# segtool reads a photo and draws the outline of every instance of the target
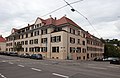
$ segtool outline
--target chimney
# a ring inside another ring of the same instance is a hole
[[[52,15],[50,15],[50,18],[52,18]]]
[[[30,24],[27,25],[30,26]]]
[[[63,16],[66,17],[66,14]]]
[[[56,20],[57,20],[56,16],[55,19]]]

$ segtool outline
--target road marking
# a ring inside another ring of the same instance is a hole
[[[17,66],[24,67],[23,65],[19,65]]]
[[[106,67],[114,68],[118,68],[120,67],[112,66],[108,66]]]
[[[54,75],[66,78],[69,78],[69,76],[67,76],[55,73],[51,73]]]
[[[100,69],[104,69],[104,70],[108,68],[96,67],[91,67],[89,68]]]
[[[87,65],[92,65],[92,66],[96,64],[89,64]]]
[[[8,78],[6,77],[0,73],[0,76],[3,78]]]
[[[2,62],[7,62],[3,60]]]
[[[42,70],[34,68],[30,68],[33,70],[38,71],[42,71]]]
[[[11,62],[9,62],[9,64],[14,64]]]
[[[120,65],[116,65],[114,66],[120,67]]]

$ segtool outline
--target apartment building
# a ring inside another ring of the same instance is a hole
[[[6,51],[6,42],[5,38],[2,37],[2,35],[0,35],[0,52],[2,52]]]
[[[97,57],[100,55],[102,55],[103,55],[104,51],[104,47],[102,42],[97,38],[95,40],[93,39],[89,39],[92,41],[98,43],[95,45],[89,44],[88,40],[89,40],[88,36],[88,32],[87,32],[84,30],[70,19],[65,16],[64,16],[59,19],[54,18],[50,17],[51,18],[45,19],[45,20],[38,17],[35,22],[35,23],[31,25],[29,23],[26,27],[19,29],[17,29],[13,28],[10,35],[7,37],[6,38],[7,41],[6,46],[6,51],[9,52],[14,51],[14,46],[18,45],[16,44],[21,44],[22,46],[22,50],[18,53],[21,54],[25,53],[34,54],[42,54],[43,57],[49,59],[63,59],[86,60],[91,59]],[[92,51],[88,49],[92,46],[93,48],[97,47],[101,50],[98,51]],[[95,53],[93,56],[92,53],[94,53]],[[96,53],[100,53],[99,54],[96,54]],[[94,37],[93,35],[92,37]],[[99,44],[101,45],[98,45]]]
[[[87,59],[101,58],[103,58],[104,50],[104,44],[100,41],[101,40],[87,32],[86,41],[87,39]]]

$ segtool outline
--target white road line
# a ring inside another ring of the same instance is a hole
[[[106,67],[114,68],[118,68],[120,67],[112,66],[108,66]]]
[[[116,65],[114,66],[120,67],[120,65]]]
[[[38,71],[42,71],[42,70],[34,68],[30,68],[33,70]]]
[[[51,73],[54,75],[66,78],[69,78],[69,76],[67,76],[55,73]]]
[[[108,68],[96,67],[90,67],[88,68],[100,69],[104,69],[104,70]]]
[[[96,64],[88,64],[88,65],[92,66]]]
[[[14,64],[11,62],[9,62],[9,64]]]
[[[8,78],[6,77],[0,73],[0,76],[3,78]]]
[[[17,66],[24,67],[23,65],[19,65]]]
[[[3,60],[2,62],[7,62]]]

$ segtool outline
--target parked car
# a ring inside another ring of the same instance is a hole
[[[104,61],[108,61],[119,60],[119,58],[115,57],[109,57],[102,60]]]
[[[23,54],[19,55],[19,57],[24,58],[30,58],[30,56],[27,52],[26,54]]]
[[[94,61],[103,61],[103,58],[95,58]]]
[[[9,55],[12,56],[18,56],[18,53],[14,52],[10,52]]]
[[[7,55],[7,52],[0,52],[0,55]]]
[[[29,57],[32,59],[43,59],[42,55],[40,54],[33,54]]]
[[[114,59],[116,60],[112,60],[111,59],[110,64],[119,64],[120,66],[120,59]]]

